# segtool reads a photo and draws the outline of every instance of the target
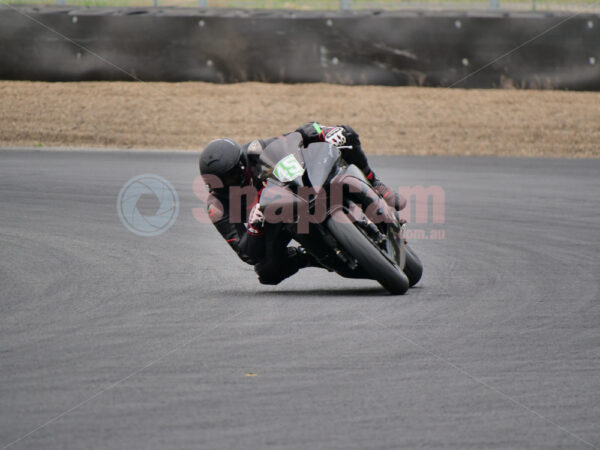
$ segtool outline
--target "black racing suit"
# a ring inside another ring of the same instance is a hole
[[[231,206],[229,197],[215,190],[210,192],[207,203],[209,215],[218,231],[243,261],[254,266],[260,282],[264,284],[274,285],[294,274],[300,269],[311,264],[310,256],[294,247],[287,247],[292,237],[278,224],[265,223],[262,233],[249,233],[246,225],[248,213],[258,200],[258,195],[250,199],[248,195],[241,196],[241,204]],[[367,159],[361,147],[358,134],[348,126],[343,126],[347,146],[353,146],[342,150],[342,156],[345,161],[360,168],[367,178],[372,179],[373,174],[368,165]],[[253,141],[244,145],[243,150],[248,155],[249,167],[253,185],[247,192],[260,192],[263,186],[259,179],[257,157],[247,150],[252,146],[260,145],[263,149],[277,138]],[[321,127],[315,122],[310,122],[296,130],[302,135],[303,143],[305,147],[311,143],[324,141],[326,133],[332,127]]]

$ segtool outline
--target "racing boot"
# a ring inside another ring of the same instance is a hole
[[[389,206],[393,208],[397,211],[401,211],[406,206],[407,200],[401,195],[397,193],[388,187],[376,177],[372,170],[366,176],[373,188],[386,202]]]
[[[299,268],[309,267],[324,268],[330,270],[321,264],[311,255],[302,247],[295,247],[297,259],[298,257]]]

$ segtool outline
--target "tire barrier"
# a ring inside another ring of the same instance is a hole
[[[195,80],[225,83],[252,81],[293,83],[324,82],[347,84],[451,86],[470,88],[512,87],[600,90],[600,15],[595,14],[471,12],[423,12],[343,11],[327,12],[222,10],[183,8],[97,8],[0,6],[0,79],[61,81],[108,80],[179,81]]]

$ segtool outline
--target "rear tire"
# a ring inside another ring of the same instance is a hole
[[[405,294],[409,287],[409,280],[403,271],[396,265],[391,262],[382,252],[376,244],[372,242],[356,224],[348,219],[343,210],[337,210],[329,219],[327,223],[327,227],[344,250],[358,261],[360,267],[374,279],[378,281],[382,286],[392,294],[397,295]]]
[[[408,278],[410,287],[413,287],[421,279],[423,271],[423,265],[419,258],[413,250],[406,243],[405,248],[406,261],[405,265],[404,272]]]

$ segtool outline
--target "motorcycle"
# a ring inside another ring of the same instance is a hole
[[[375,192],[362,172],[356,166],[347,164],[341,157],[340,148],[327,143],[313,143],[304,148],[300,133],[291,133],[272,142],[266,148],[259,150],[258,158],[264,187],[260,194],[259,203],[269,226],[282,227],[323,267],[344,277],[371,279],[378,281],[391,294],[403,294],[420,280],[423,270],[422,262],[404,239],[406,224],[388,204]]]

